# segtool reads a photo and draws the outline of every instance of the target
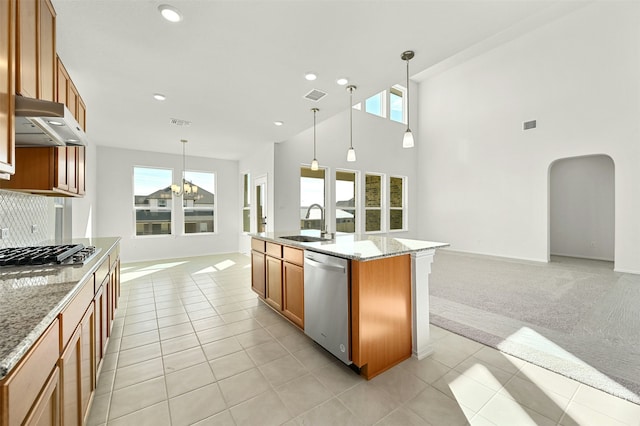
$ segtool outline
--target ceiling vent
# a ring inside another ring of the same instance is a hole
[[[185,120],[173,118],[170,119],[170,124],[176,126],[185,126],[187,127],[191,125],[192,123],[192,122]]]
[[[304,96],[305,99],[310,100],[316,102],[318,101],[327,95],[328,94],[318,89],[313,89],[305,95]]]

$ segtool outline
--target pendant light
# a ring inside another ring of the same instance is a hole
[[[353,116],[352,118],[353,110],[353,92],[357,87],[354,85],[350,85],[345,88],[349,91],[350,95],[349,109],[350,113],[350,147],[347,152],[347,162],[356,162],[356,153],[353,147]]]
[[[401,58],[402,60],[406,61],[406,96],[407,100],[406,104],[407,112],[407,128],[404,135],[403,140],[403,148],[410,148],[414,147],[414,138],[409,126],[409,118],[410,114],[409,107],[409,62],[414,56],[414,51],[406,51],[402,53]]]
[[[314,115],[313,126],[313,146],[314,150],[313,155],[313,159],[311,165],[311,170],[316,171],[319,169],[319,165],[317,160],[316,157],[316,113],[320,110],[317,108],[312,108],[311,111],[312,111]]]
[[[183,163],[181,183],[179,184],[171,184],[171,190],[175,196],[179,197],[184,195],[187,196],[193,194],[194,199],[199,198],[197,195],[198,187],[192,183],[186,180],[185,176],[186,164],[186,154],[185,147],[188,140],[182,138],[181,142],[183,145],[183,153],[182,157]]]

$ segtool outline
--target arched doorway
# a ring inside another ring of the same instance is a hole
[[[614,261],[615,209],[614,203],[615,199],[614,163],[611,157],[604,155],[587,156],[558,159],[551,164],[549,174],[549,209],[549,256],[565,256],[608,261]]]

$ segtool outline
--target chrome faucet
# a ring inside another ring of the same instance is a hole
[[[309,205],[307,212],[306,213],[305,219],[309,219],[310,215],[310,212],[313,207],[316,207],[320,209],[321,213],[321,237],[323,237],[324,238],[327,233],[325,221],[325,213],[324,208],[320,205],[316,203]]]

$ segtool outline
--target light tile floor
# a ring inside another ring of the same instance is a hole
[[[88,421],[88,425],[332,425],[544,425],[640,425],[640,406],[604,393],[434,326],[431,331],[436,353],[423,360],[410,359],[369,381],[364,380],[259,301],[250,288],[250,258],[238,253],[123,265],[121,299]]]

